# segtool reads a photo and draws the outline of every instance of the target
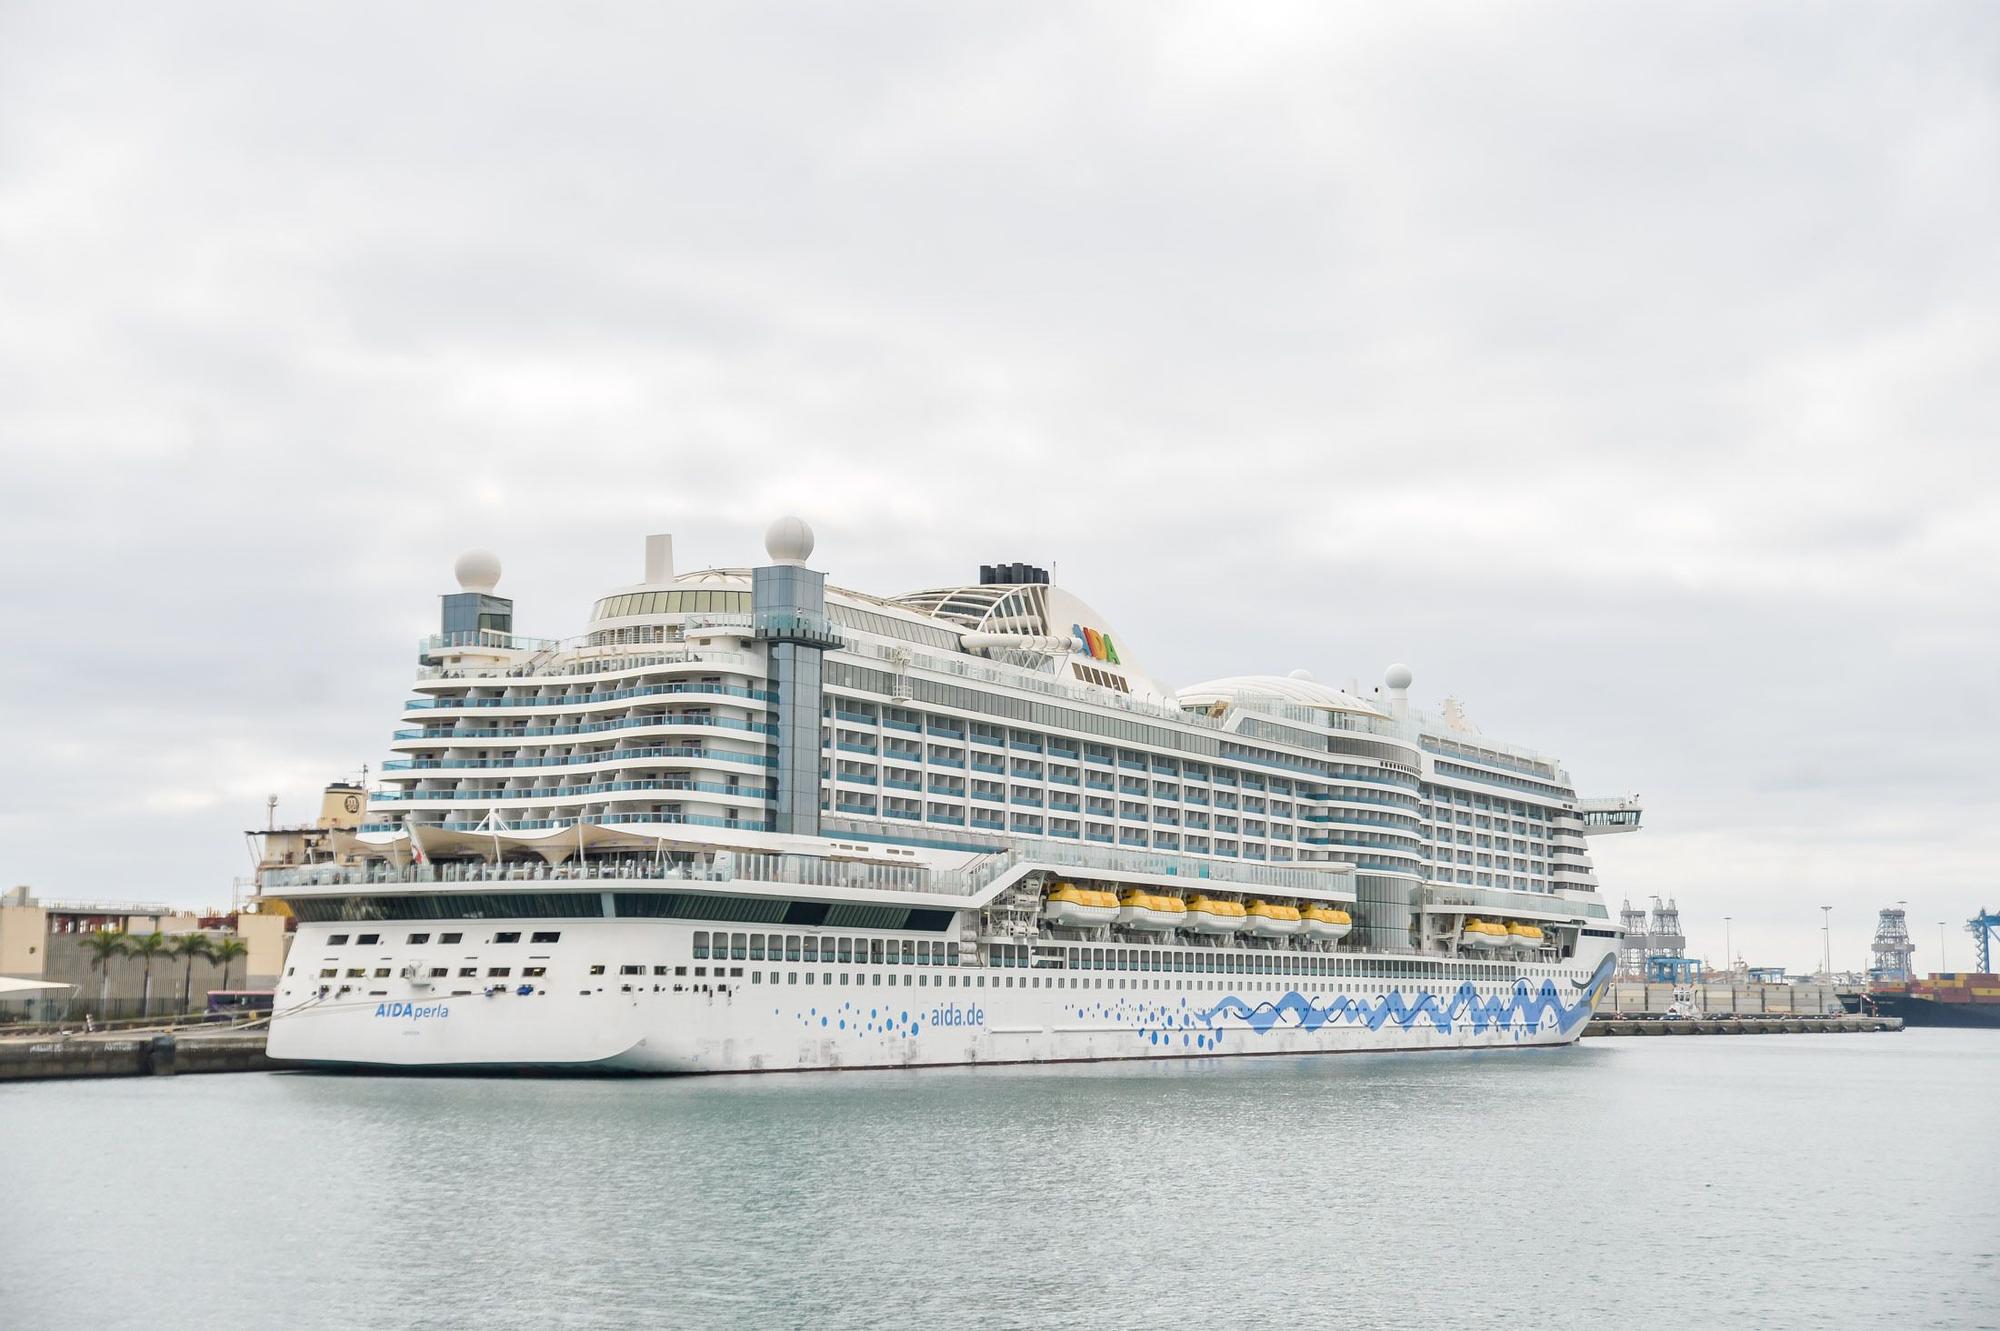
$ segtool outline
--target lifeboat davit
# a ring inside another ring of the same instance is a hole
[[[1116,921],[1120,926],[1148,931],[1165,932],[1183,927],[1187,911],[1187,905],[1176,897],[1150,893],[1137,889],[1128,889],[1119,895]]]
[[[1229,934],[1240,932],[1245,928],[1247,920],[1246,909],[1241,902],[1218,900],[1198,895],[1187,900],[1184,921],[1180,927],[1196,933]]]
[[[1346,936],[1352,929],[1351,918],[1347,912],[1330,906],[1314,904],[1303,907],[1300,912],[1305,936],[1311,939],[1323,941],[1332,941]]]
[[[1253,900],[1246,909],[1245,928],[1252,935],[1266,937],[1286,937],[1298,934],[1304,927],[1298,907]]]
[[[1512,945],[1518,950],[1531,951],[1539,950],[1544,944],[1544,933],[1539,927],[1511,922],[1506,926]]]
[[[1060,883],[1046,895],[1041,917],[1052,925],[1075,928],[1096,928],[1115,922],[1119,913],[1119,902],[1111,891],[1081,888],[1071,883]]]

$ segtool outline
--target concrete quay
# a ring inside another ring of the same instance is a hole
[[[266,1030],[163,1033],[155,1032],[0,1037],[0,1082],[73,1078],[148,1076],[264,1070],[278,1066],[265,1053]]]
[[[1585,1031],[1585,1036],[1735,1035],[1884,1032],[1902,1031],[1904,1023],[1900,1018],[1846,1015],[1641,1017],[1602,1012],[1592,1018]]]

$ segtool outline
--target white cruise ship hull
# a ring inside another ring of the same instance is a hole
[[[281,988],[268,1051],[281,1061],[319,1066],[443,1071],[514,1070],[671,1074],[1443,1049],[1513,1048],[1567,1044],[1579,1037],[1612,967],[1608,956],[1581,982],[1574,967],[1488,968],[1480,980],[1418,981],[1306,976],[1075,972],[1010,968],[732,961],[695,967],[687,924],[621,920],[561,922],[561,943],[545,946],[475,944],[467,953],[479,987],[375,979],[344,994],[295,981]],[[293,956],[356,956],[353,946],[326,949],[327,927],[302,928]],[[482,934],[547,928],[548,921],[475,921]],[[357,969],[401,971],[389,961],[404,949],[377,946]],[[522,982],[520,957],[539,950],[544,975]],[[512,975],[487,980],[501,957]],[[381,925],[385,938],[412,926]],[[668,957],[668,962],[620,961],[632,957]]]

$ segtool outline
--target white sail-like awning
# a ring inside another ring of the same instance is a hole
[[[14,978],[0,976],[0,997],[20,995],[55,989],[73,989],[75,985],[64,983]]]

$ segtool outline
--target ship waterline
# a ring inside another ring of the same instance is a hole
[[[1585,837],[1637,826],[1636,800],[1581,800],[1554,761],[1479,735],[1453,703],[1433,718],[1409,706],[1410,671],[1393,666],[1372,698],[1293,675],[1237,677],[1171,691],[1146,672],[1101,615],[1025,564],[983,567],[980,583],[884,599],[830,587],[810,568],[811,532],[794,518],[772,526],[766,566],[675,575],[667,538],[649,538],[645,582],[597,600],[587,632],[568,641],[517,638],[491,555],[466,558],[369,806],[299,860],[261,873],[266,905],[299,921],[271,1028],[273,1057],[354,1068],[524,1068],[673,1073],[1559,1045],[1577,1039],[1614,965],[1617,937],[1598,895]]]

